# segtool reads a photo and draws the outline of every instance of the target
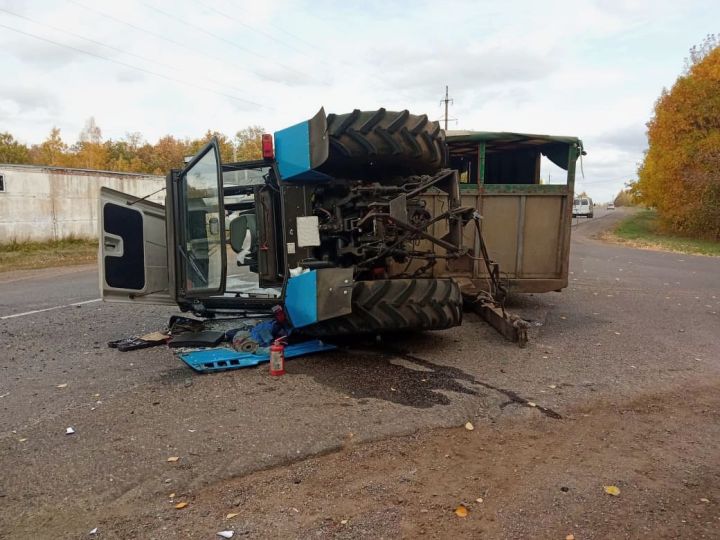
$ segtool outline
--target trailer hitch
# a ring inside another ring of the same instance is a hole
[[[521,318],[517,315],[508,313],[501,304],[484,291],[478,294],[474,294],[463,291],[463,298],[465,306],[472,310],[507,339],[512,342],[517,343],[519,347],[524,348],[527,344],[528,338],[527,331],[529,327],[529,323]]]

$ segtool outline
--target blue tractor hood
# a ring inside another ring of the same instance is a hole
[[[329,178],[327,175],[315,170],[328,160],[329,154],[329,139],[327,131],[327,118],[323,107],[310,119],[281,130],[274,133],[275,153],[276,160],[281,179],[285,181],[302,180],[320,180]]]

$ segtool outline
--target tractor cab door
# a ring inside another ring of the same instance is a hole
[[[175,261],[173,267],[176,283],[176,299],[180,302],[220,295],[225,291],[227,259],[225,244],[225,217],[221,161],[217,142],[214,138],[200,151],[180,173],[169,176],[169,201],[173,201],[169,218],[168,245],[174,248],[168,255]]]
[[[127,302],[132,301],[154,304],[175,304],[173,291],[170,285],[168,270],[168,253],[166,245],[166,232],[165,209],[163,205],[138,198],[103,186],[100,191],[99,228],[100,232],[99,245],[100,294],[105,301]]]

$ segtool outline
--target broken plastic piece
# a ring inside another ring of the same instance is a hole
[[[269,349],[259,349],[255,354],[238,352],[227,348],[215,348],[179,354],[180,359],[195,371],[206,373],[255,366],[261,363],[270,361]],[[285,359],[331,350],[336,349],[334,345],[327,344],[319,340],[311,340],[306,342],[286,346],[284,353]]]

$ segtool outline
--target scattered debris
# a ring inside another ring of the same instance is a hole
[[[537,407],[537,404],[533,402],[529,401],[528,400],[527,404],[529,407],[533,407],[533,408]]]
[[[228,513],[225,518],[227,520],[231,519],[239,515],[239,513]]]
[[[229,539],[233,537],[235,532],[236,531],[230,530],[224,530],[226,531],[221,531],[215,534],[223,538]]]
[[[174,463],[178,461],[179,461],[180,457],[176,456],[172,456],[167,458],[167,462]]]
[[[97,535],[98,533],[98,528],[96,527],[89,532],[89,535]]]
[[[167,496],[171,499],[174,499],[176,495],[176,493],[172,492],[174,493],[169,494],[169,496]]]
[[[464,426],[466,430],[470,431],[474,430],[474,427],[472,423],[468,421],[469,422],[466,422]]]
[[[608,494],[614,496],[619,496],[620,494],[620,490],[617,486],[611,485],[609,486],[604,486],[604,492]]]
[[[108,342],[108,347],[117,349],[122,352],[130,351],[152,347],[167,343],[170,338],[170,335],[160,332],[153,332],[139,337],[135,336],[118,340]]]
[[[483,503],[483,498],[477,498],[476,501],[478,503]]]
[[[254,353],[243,353],[227,348],[220,347],[181,353],[177,356],[194,370],[201,373],[243,368],[254,366],[264,362],[269,362],[270,358],[269,349],[264,347],[259,349]],[[284,353],[285,359],[336,349],[334,345],[327,344],[320,340],[311,340],[305,342],[289,345],[285,347]]]
[[[463,505],[461,504],[455,509],[454,513],[459,517],[463,518],[467,517],[468,513],[468,509]]]
[[[186,502],[180,502],[176,504],[175,504],[174,508],[180,510],[178,509],[183,509],[188,506],[188,503]]]
[[[67,383],[63,383],[56,386],[56,387],[60,389],[65,388],[69,385]]]
[[[339,522],[343,525],[346,525],[348,522],[347,518],[342,520]]]
[[[75,434],[75,431],[73,427],[67,427],[65,433],[66,435],[70,435]]]
[[[202,331],[200,332],[191,332],[174,335],[168,343],[168,346],[172,348],[183,347],[216,347],[225,337],[225,333],[218,331]]]
[[[575,538],[574,534],[570,533],[571,534],[566,535],[565,540],[575,540]]]
[[[704,503],[708,503],[710,502],[708,498],[703,498],[705,497],[701,498],[700,497],[700,501]]]

